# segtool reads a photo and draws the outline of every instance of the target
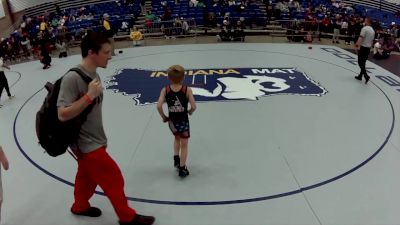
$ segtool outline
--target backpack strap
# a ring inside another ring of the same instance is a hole
[[[82,79],[85,83],[89,84],[93,79],[84,73],[81,69],[77,67],[72,67],[68,72],[72,71],[77,73]],[[97,99],[93,99],[93,102],[81,113],[82,117],[86,120],[87,115],[90,113],[96,101],[95,100]]]
[[[93,102],[88,105],[79,116],[82,124],[86,121],[88,115],[92,110],[94,106],[96,103],[95,99],[93,99]],[[87,85],[88,84],[94,79],[91,78],[83,72],[80,68],[76,67],[72,67],[68,72],[72,71],[77,73]],[[68,151],[71,155],[73,158],[77,159],[75,154]],[[77,143],[76,144],[78,147],[79,150],[79,147]]]
[[[67,72],[71,71],[75,72],[80,75],[80,76],[87,84],[90,83],[93,79],[86,75],[82,70],[77,67],[73,67],[75,68],[72,68]]]
[[[182,90],[185,95],[187,92],[187,86],[185,85],[183,85]]]

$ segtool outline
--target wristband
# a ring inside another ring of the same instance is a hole
[[[94,101],[86,94],[82,97],[84,97],[86,102],[89,104],[90,104]]]

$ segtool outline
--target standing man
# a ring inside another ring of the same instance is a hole
[[[106,38],[108,38],[109,41],[111,45],[112,49],[112,56],[115,56],[114,48],[115,50],[114,43],[115,45],[114,36],[114,31],[109,20],[109,16],[106,12],[104,15],[103,13],[103,33]]]
[[[4,87],[6,91],[9,98],[10,99],[11,99],[15,96],[13,95],[11,95],[9,88],[8,82],[4,72],[4,69],[10,69],[10,67],[4,63],[3,58],[4,57],[0,57],[0,102],[1,100],[1,95],[3,91]],[[0,108],[4,105],[0,104]]]
[[[361,30],[360,35],[356,43],[355,44],[355,48],[357,52],[358,50],[358,64],[361,70],[359,75],[354,78],[361,81],[363,76],[364,76],[366,85],[371,77],[367,74],[366,66],[366,62],[370,53],[370,50],[373,44],[373,41],[375,37],[375,32],[371,26],[372,23],[371,18],[365,18],[365,24],[364,26]]]
[[[145,216],[137,214],[135,210],[129,207],[127,198],[124,192],[124,180],[121,171],[119,167],[106,151],[107,145],[107,138],[104,131],[102,117],[103,87],[99,76],[96,71],[97,67],[106,68],[108,62],[111,58],[111,46],[109,40],[101,34],[90,32],[82,39],[81,48],[82,61],[77,67],[93,80],[88,85],[75,71],[70,71],[64,76],[62,80],[57,104],[58,108],[58,116],[61,121],[67,121],[79,115],[91,104],[92,108],[81,128],[78,139],[70,146],[77,156],[78,164],[78,168],[75,181],[74,194],[74,202],[71,208],[71,212],[76,215],[94,217],[99,217],[101,214],[101,210],[90,205],[89,200],[95,192],[96,186],[99,185],[109,199],[119,219],[120,225],[150,225],[154,223],[155,218],[151,216]]]

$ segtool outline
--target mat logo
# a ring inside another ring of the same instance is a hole
[[[283,94],[313,96],[322,96],[328,91],[316,82],[311,80],[305,73],[301,72],[294,68],[243,68],[235,69],[199,69],[187,70],[184,83],[191,87],[197,101],[220,101],[243,100],[256,100],[264,96]],[[169,84],[166,71],[154,71],[138,69],[121,69],[107,82],[106,88],[127,95],[132,96],[137,105],[144,105],[156,103],[161,89]]]

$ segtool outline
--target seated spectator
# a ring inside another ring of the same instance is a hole
[[[390,50],[389,52],[386,48],[385,50],[383,45],[384,43],[384,42],[383,38],[381,38],[374,44],[373,53],[374,54],[373,57],[375,59],[385,59],[389,58],[390,54]]]
[[[147,27],[151,27],[153,23],[157,18],[151,11],[152,10],[148,10],[146,13],[145,18],[145,23]]]
[[[278,19],[282,18],[281,17],[281,13],[285,13],[283,14],[289,13],[289,9],[285,2],[282,0],[278,0],[278,1],[275,5],[275,17]]]
[[[233,32],[232,36],[232,40],[234,41],[238,41],[243,42],[245,41],[245,33],[242,25],[240,20],[238,20]]]
[[[129,26],[128,28],[129,23],[127,21],[123,21],[122,20],[121,25],[120,31],[124,32],[128,32],[129,30]]]
[[[140,46],[143,39],[143,34],[138,29],[135,25],[133,28],[133,30],[130,34],[130,37],[133,43],[133,46]]]
[[[238,12],[240,12],[246,9],[246,5],[245,1],[242,0],[238,5],[237,3],[236,10]]]
[[[390,53],[394,51],[397,51],[398,49],[395,43],[396,43],[396,39],[393,37],[385,37],[384,40],[383,48],[390,52]]]
[[[21,46],[24,53],[27,57],[30,57],[32,53],[32,47],[30,43],[30,41],[27,34],[24,34],[21,40]]]
[[[313,42],[313,38],[311,30],[310,32],[309,30],[305,36],[304,35],[304,40],[302,40],[306,43],[312,43]]]
[[[295,42],[301,42],[306,40],[306,33],[304,32],[304,28],[297,26],[294,27],[294,28],[292,41]]]
[[[205,2],[204,4],[203,0],[198,0],[197,7],[204,8],[206,7]]]
[[[219,0],[213,0],[213,7],[214,7],[218,6],[219,2]]]
[[[214,12],[209,12],[208,14],[207,23],[205,23],[209,25],[208,26],[213,28],[217,27],[217,20],[216,16]]]
[[[59,58],[66,57],[67,57],[67,44],[65,42],[63,37],[60,37],[55,44],[56,47],[59,52]]]
[[[190,28],[188,22],[182,17],[180,18],[182,30],[182,35],[185,35],[189,34],[189,30]]]
[[[167,1],[163,0],[165,1],[161,1],[160,3],[164,10],[165,10],[165,9],[167,6]]]
[[[232,31],[228,29],[227,26],[223,26],[220,32],[217,36],[217,40],[220,41],[231,41],[232,37],[231,32]]]
[[[190,0],[189,3],[189,7],[197,7],[198,3],[198,1],[196,0]]]

